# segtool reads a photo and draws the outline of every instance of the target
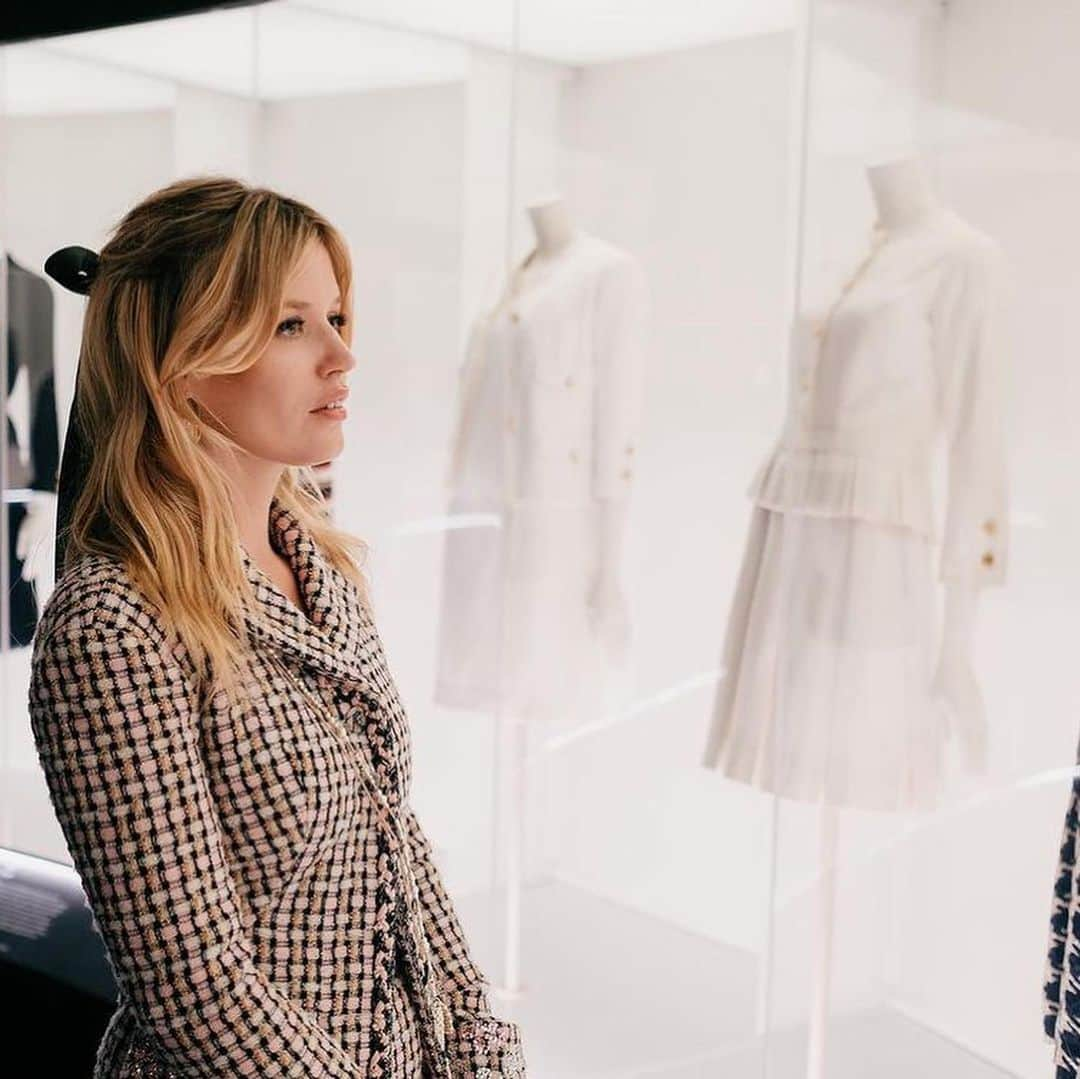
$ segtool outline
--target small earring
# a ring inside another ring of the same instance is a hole
[[[198,443],[201,438],[201,431],[199,425],[189,420],[183,420],[184,423],[193,442]]]

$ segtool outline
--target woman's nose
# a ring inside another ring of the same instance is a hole
[[[332,348],[331,354],[329,362],[333,365],[334,369],[338,369],[346,371],[350,371],[357,365],[357,361],[350,348],[338,337],[336,343]]]

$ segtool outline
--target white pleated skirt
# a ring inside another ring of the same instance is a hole
[[[945,714],[930,690],[939,640],[931,542],[907,527],[853,519],[770,510],[755,503],[722,648],[720,677],[703,762],[732,778],[793,799],[880,810],[928,808],[937,802],[944,783]]]

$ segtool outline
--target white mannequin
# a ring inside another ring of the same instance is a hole
[[[945,614],[940,656],[933,682],[934,693],[946,704],[951,732],[959,739],[969,771],[982,773],[986,767],[987,741],[985,711],[970,657],[970,649],[978,592],[973,582],[950,580],[945,587]],[[880,222],[890,233],[916,227],[942,208],[931,187],[921,162],[916,158],[904,158],[868,167],[867,174]]]
[[[890,231],[907,227],[918,223],[942,208],[933,192],[920,162],[914,158],[908,158],[867,167],[867,176],[880,223]]]
[[[626,502],[621,499],[598,499],[595,506],[597,539],[593,566],[586,601],[593,630],[613,660],[622,661],[629,645],[630,623],[625,596],[618,579],[618,570],[625,532]],[[580,233],[562,197],[554,195],[527,205],[527,209],[536,239],[535,249],[526,259],[519,272],[516,295],[529,291],[555,262],[567,253]]]
[[[555,195],[543,200],[532,203],[527,208],[536,239],[536,247],[529,259],[529,268],[534,268],[555,257],[563,251],[578,235],[578,230],[562,198]]]

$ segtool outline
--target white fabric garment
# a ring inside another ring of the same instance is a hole
[[[646,290],[641,266],[630,254],[580,231],[545,271],[521,289],[522,266],[516,270],[500,303],[474,323],[459,377],[458,415],[447,478],[451,515],[461,518],[445,534],[435,699],[446,706],[498,711],[519,719],[564,721],[590,716],[608,700],[610,667],[590,628],[586,596],[599,557],[596,514],[599,499],[626,499],[631,488],[641,407]]]
[[[944,713],[930,691],[939,640],[935,576],[992,586],[1004,582],[1007,552],[1007,486],[1004,425],[1005,369],[1001,253],[994,243],[946,210],[903,230],[879,234],[870,254],[829,311],[801,316],[793,329],[788,413],[780,438],[751,483],[752,520],[722,649],[723,678],[716,694],[704,762],[730,776],[793,798],[885,810],[933,805],[940,797],[944,763]],[[936,526],[931,483],[933,461],[943,441],[947,458],[947,503],[943,529]],[[941,544],[935,575],[933,543]]]

